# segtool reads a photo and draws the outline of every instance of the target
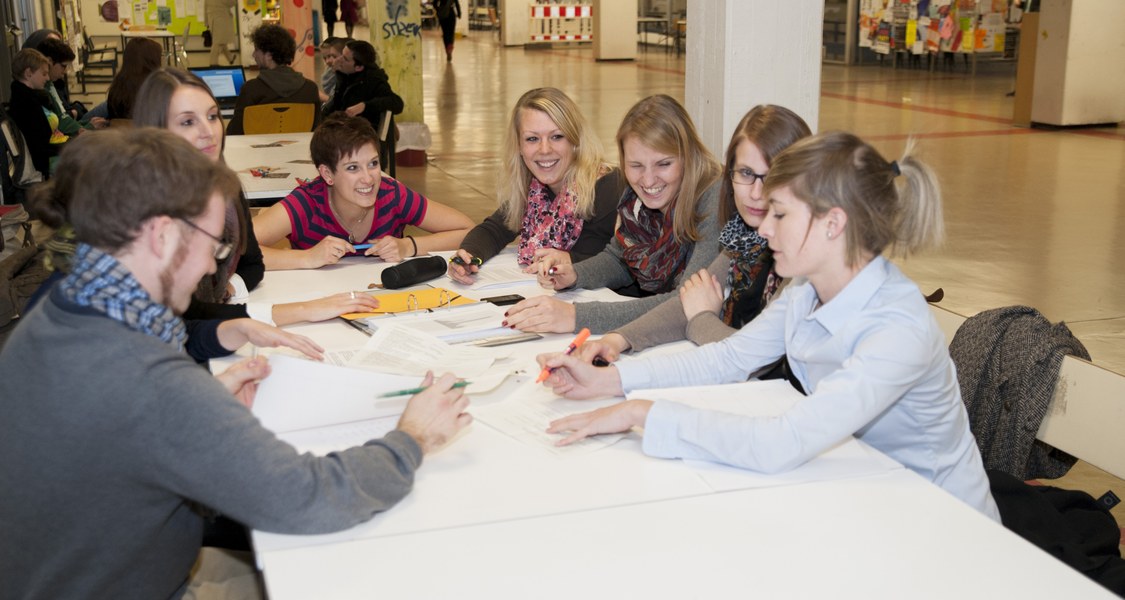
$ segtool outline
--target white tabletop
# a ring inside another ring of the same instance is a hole
[[[907,470],[898,470],[879,476],[806,485],[737,491],[478,525],[267,553],[262,556],[270,599],[452,598],[539,599],[613,598],[674,599],[697,598],[1044,598],[1113,598],[1112,594]]]
[[[721,489],[688,462],[650,458],[640,452],[640,434],[634,432],[610,448],[579,456],[558,456],[520,443],[479,420],[449,445],[426,457],[411,494],[395,507],[350,530],[322,536],[295,536],[254,533],[254,544],[271,598],[555,598],[593,597],[664,598],[748,596],[797,598],[856,597],[969,597],[1092,598],[1112,597],[1103,589],[924,480],[894,464],[869,473],[799,484],[720,466],[729,478]],[[386,264],[359,257],[316,271],[270,272],[251,298],[261,301],[299,300],[367,286]],[[294,328],[331,349],[361,345],[366,337],[337,321]],[[535,353],[561,349],[571,336],[558,334],[509,348],[533,369]],[[550,392],[517,381],[484,398],[473,397],[474,406]],[[429,283],[456,288],[447,278]],[[537,293],[535,287],[520,288],[525,296]],[[510,253],[494,260],[512,262]]]
[[[297,178],[312,179],[319,175],[310,158],[311,131],[299,133],[243,135],[231,135],[226,137],[224,158],[228,166],[238,174],[246,197],[250,200],[274,200],[284,198],[298,185]],[[263,167],[269,171],[270,176],[264,177],[252,174],[251,170],[261,171]]]

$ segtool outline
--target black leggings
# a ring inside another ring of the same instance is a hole
[[[454,37],[457,19],[456,14],[451,11],[450,15],[445,19],[439,19],[439,23],[441,27],[443,40],[444,45],[448,47],[454,45]]]
[[[322,0],[322,16],[327,27],[328,35],[330,36],[334,36],[334,26],[337,21],[338,0]]]

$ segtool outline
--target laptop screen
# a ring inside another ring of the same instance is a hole
[[[229,67],[227,68],[193,68],[189,70],[199,77],[206,83],[218,101],[236,99],[245,81],[245,77],[242,67]]]

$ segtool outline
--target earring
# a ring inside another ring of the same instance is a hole
[[[830,231],[828,231],[827,234],[827,238],[828,240],[832,240],[833,238],[833,233]]]

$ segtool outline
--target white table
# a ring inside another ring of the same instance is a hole
[[[298,185],[297,178],[310,179],[317,177],[318,173],[310,158],[311,131],[299,133],[243,135],[231,135],[226,137],[224,158],[228,166],[238,174],[246,197],[253,204],[269,203],[285,197]],[[263,177],[252,175],[251,169],[268,168],[275,177]]]
[[[746,483],[718,490],[685,462],[647,457],[640,450],[640,435],[632,434],[610,448],[582,456],[559,457],[523,445],[478,421],[452,443],[429,456],[416,476],[414,491],[394,508],[350,530],[322,536],[294,536],[254,533],[254,544],[271,598],[541,598],[610,597],[643,598],[728,597],[948,597],[1111,598],[1106,591],[909,471],[893,465],[876,473],[844,479],[761,488],[763,476],[730,469],[729,476],[746,476]],[[385,265],[353,257],[340,265],[315,271],[269,272],[253,299],[267,301],[294,300],[365,287]],[[294,328],[330,348],[361,344],[365,336],[340,323],[329,322]],[[537,352],[560,349],[571,336],[560,334],[512,347],[530,363]],[[447,279],[430,283],[453,287]],[[493,400],[473,398],[474,406]]]
[[[572,600],[585,598],[672,599],[699,598],[934,598],[1040,598],[1045,599],[1114,598],[1110,593],[908,471],[900,470],[882,476],[806,485],[738,491],[483,524],[261,554],[270,599],[331,598],[338,600],[369,598],[526,598]],[[448,510],[456,510],[458,498],[449,498]]]

